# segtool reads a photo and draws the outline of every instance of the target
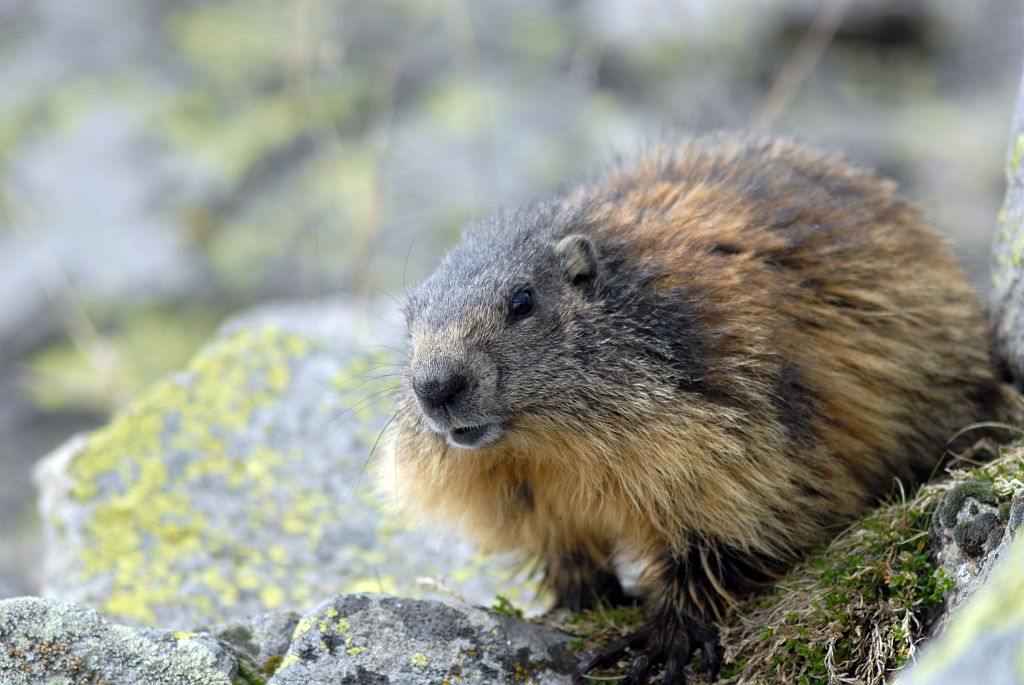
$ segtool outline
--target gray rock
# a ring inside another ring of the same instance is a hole
[[[153,685],[212,685],[232,683],[237,671],[236,659],[228,649],[209,635],[135,629],[110,623],[90,609],[77,605],[35,597],[0,601],[0,681],[7,685],[112,685],[134,683]]]
[[[272,672],[289,647],[293,632],[300,619],[299,614],[289,611],[271,612],[235,621],[218,627],[211,631],[220,641],[231,646],[232,650],[239,655],[241,661],[264,673]]]
[[[1011,130],[1011,137],[1006,160],[1007,189],[994,235],[992,249],[992,289],[990,298],[993,327],[999,352],[1019,387],[1024,388],[1024,81],[1021,82],[1016,110]]]
[[[379,312],[334,301],[275,306],[226,325],[221,336],[195,357],[187,369],[154,385],[102,429],[70,441],[43,462],[36,473],[46,542],[44,593],[88,605],[125,622],[168,627],[207,625],[285,608],[303,611],[331,593],[371,591],[418,595],[430,588],[489,605],[497,591],[522,604],[533,595],[520,581],[509,582],[508,563],[482,558],[470,545],[452,536],[408,529],[384,513],[388,503],[375,493],[372,456],[390,411],[390,393],[396,382],[395,353],[377,343],[392,340],[400,325],[382,325]]]
[[[960,607],[969,602],[986,582],[992,570],[1007,552],[1024,516],[1024,487],[1015,491],[1009,503],[1000,504],[992,485],[984,480],[963,481],[947,492],[932,521],[932,543],[938,565],[953,582],[943,615],[936,627],[938,631],[957,613]]]
[[[101,685],[145,683],[149,685],[206,685],[271,682],[277,685],[331,683],[404,683],[477,682],[493,684],[528,682],[539,684],[569,683],[579,654],[569,649],[568,638],[552,629],[448,600],[434,601],[360,594],[334,596],[303,617],[290,612],[274,612],[235,622],[212,631],[176,632],[131,627],[110,622],[89,608],[55,600],[28,598],[0,601],[0,681],[6,685]]]
[[[955,613],[946,631],[932,643],[926,645],[919,663],[897,682],[901,685],[961,685],[967,683],[983,683],[987,685],[1017,685],[1024,681],[1024,547],[1024,535],[1018,533],[1014,542],[1013,535],[1008,529],[1002,541],[1006,545],[999,561],[969,602]],[[1015,504],[1016,527],[1024,513],[1024,501],[1019,496]]]
[[[308,685],[345,683],[406,685],[449,682],[476,682],[493,684],[527,682],[542,684],[569,683],[579,655],[568,647],[568,638],[548,628],[449,601],[429,601],[374,595],[345,595],[326,600],[297,624],[291,646],[270,682],[276,685]]]

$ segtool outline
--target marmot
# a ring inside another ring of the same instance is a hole
[[[627,682],[644,682],[662,665],[665,683],[683,682],[685,664],[696,649],[713,679],[721,659],[716,621],[735,599],[777,574],[822,540],[830,526],[850,521],[904,482],[926,477],[936,466],[953,431],[990,414],[1000,392],[982,306],[946,245],[889,181],[789,141],[720,134],[664,146],[554,199],[473,221],[433,274],[409,295],[406,310],[410,350],[383,475],[409,509],[453,522],[487,548],[517,551],[537,564],[557,604],[577,611],[621,592],[613,560],[623,554],[645,565],[639,583],[650,619],[645,628],[581,667],[584,671],[616,661],[629,646],[642,649]]]

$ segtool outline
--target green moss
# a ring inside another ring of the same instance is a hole
[[[725,680],[727,680],[740,675],[743,671],[748,659],[741,657],[725,664],[720,671],[720,677]]]
[[[586,641],[582,638],[575,638],[570,640],[568,644],[570,649],[577,651],[582,651],[585,647]]]
[[[980,556],[984,551],[986,545],[994,545],[1002,534],[999,518],[997,514],[989,513],[983,513],[968,520],[957,524],[953,530],[953,538],[957,545],[966,553],[975,557]]]
[[[278,669],[281,665],[284,659],[284,655],[276,655],[270,657],[261,665],[259,673],[265,679],[269,679]]]
[[[858,552],[850,554],[831,554],[827,552],[811,560],[811,564],[821,570],[821,581],[828,589],[825,596],[828,609],[840,608],[854,598],[873,599],[880,598],[892,605],[907,609],[924,604],[935,605],[941,603],[949,584],[934,567],[926,543],[926,535],[930,518],[930,512],[907,511],[903,517],[891,518],[881,515],[865,519],[860,526],[863,541]]]
[[[979,480],[968,480],[959,484],[949,491],[944,500],[941,507],[941,522],[947,528],[953,528],[956,524],[957,514],[962,507],[964,500],[970,497],[987,504],[996,504],[996,495],[989,483]]]
[[[644,610],[639,604],[630,604],[619,606],[609,606],[600,604],[593,609],[579,613],[570,613],[558,618],[549,618],[547,623],[576,637],[568,643],[568,649],[575,651],[598,651],[623,636],[640,628],[644,621]],[[591,675],[598,679],[620,675],[614,668],[603,672],[596,672]]]
[[[244,658],[238,658],[238,670],[237,674],[232,680],[233,685],[265,685],[272,672],[266,674],[263,669],[257,669]]]
[[[759,636],[760,646],[769,655],[764,675],[767,679],[803,683],[827,683],[831,680],[830,665],[848,664],[857,660],[864,629],[863,607],[884,607],[882,614],[872,610],[891,649],[884,668],[886,672],[896,668],[912,654],[914,639],[901,626],[902,617],[925,616],[942,604],[952,583],[933,563],[925,541],[931,514],[925,511],[905,510],[894,516],[892,511],[883,510],[859,522],[856,528],[854,544],[836,544],[809,559],[808,565],[816,571],[817,584],[808,610],[788,612],[780,622],[762,630]],[[782,588],[773,599],[777,601],[789,591]]]
[[[515,607],[511,601],[506,597],[502,595],[497,595],[495,601],[491,606],[491,610],[509,617],[516,618],[523,618],[523,613],[522,609]]]
[[[796,567],[772,593],[750,599],[739,607],[722,634],[736,659],[723,670],[724,682],[773,682],[826,683],[849,678],[858,682],[881,683],[912,657],[916,643],[925,638],[953,583],[934,563],[927,542],[933,515],[955,523],[957,510],[968,496],[997,506],[1023,487],[1024,456],[1019,449],[1002,449],[995,460],[968,471],[954,471],[946,481],[924,487],[913,500],[882,506],[856,523],[824,549]],[[971,529],[962,531],[964,539],[985,543],[996,527],[997,517],[991,513]]]

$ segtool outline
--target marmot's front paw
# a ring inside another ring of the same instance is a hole
[[[675,619],[666,623],[675,624],[671,629],[663,621],[653,622],[614,643],[592,658],[580,664],[578,682],[584,682],[583,676],[593,670],[612,666],[626,656],[628,650],[647,645],[631,665],[624,679],[619,681],[620,685],[644,685],[657,670],[659,666],[663,667],[662,685],[683,685],[685,681],[685,666],[694,652],[700,650],[702,667],[706,671],[708,683],[717,680],[722,660],[722,650],[717,627],[711,623],[693,619],[681,627]]]

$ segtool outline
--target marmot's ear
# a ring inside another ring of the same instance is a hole
[[[598,263],[596,249],[588,237],[578,234],[572,234],[560,240],[555,247],[556,254],[561,258],[567,279],[574,286],[582,286],[591,282],[597,274]]]

